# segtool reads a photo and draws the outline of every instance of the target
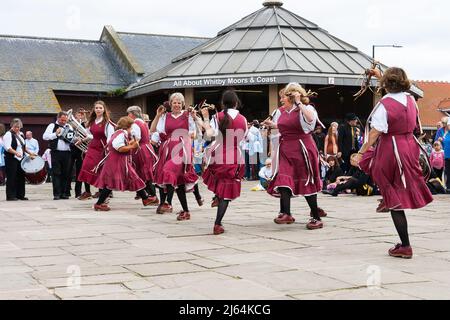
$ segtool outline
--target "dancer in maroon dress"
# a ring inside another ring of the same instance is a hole
[[[323,228],[323,224],[321,220],[326,214],[322,209],[318,208],[317,199],[317,193],[321,191],[322,185],[319,167],[319,153],[311,134],[314,130],[318,119],[317,113],[313,106],[309,105],[308,93],[298,83],[291,83],[286,87],[284,99],[284,108],[280,110],[281,114],[276,124],[280,133],[279,147],[275,155],[274,176],[267,190],[270,195],[281,198],[280,203],[280,215],[273,221],[278,224],[291,224],[296,221],[292,216],[290,207],[291,197],[305,196],[311,211],[312,218],[306,226],[311,230]],[[268,125],[276,125],[269,121]]]
[[[404,70],[397,68],[389,68],[383,76],[378,70],[373,70],[374,76],[381,78],[380,84],[388,93],[375,108],[369,119],[372,128],[368,136],[368,140],[361,149],[357,158],[362,169],[371,176],[379,188],[383,197],[385,207],[391,210],[392,218],[402,243],[389,250],[390,256],[405,258],[412,258],[413,254],[409,239],[407,221],[404,209],[420,209],[433,201],[432,195],[426,185],[419,162],[420,150],[419,144],[413,133],[417,129],[421,130],[418,108],[413,97],[405,92],[410,89],[411,85]],[[378,141],[375,150],[371,149]]]
[[[136,106],[132,106],[127,109],[128,116],[135,121],[131,129],[131,136],[139,142],[139,148],[132,152],[133,162],[136,171],[141,179],[143,179],[146,184],[146,191],[150,196],[153,205],[158,205],[160,200],[156,197],[155,188],[153,184],[154,178],[153,171],[153,167],[157,160],[157,156],[150,142],[150,134],[148,126],[143,119],[142,111],[140,107]],[[136,199],[141,199],[137,194]]]
[[[109,140],[114,133],[114,128],[110,121],[109,114],[105,103],[101,101],[97,101],[94,105],[94,107],[90,115],[86,126],[88,131],[92,135],[88,138],[92,139],[89,144],[87,152],[83,161],[82,168],[78,177],[78,181],[87,183],[91,185],[95,185],[99,176],[98,164],[105,158],[106,147]]]
[[[193,167],[193,159],[191,143],[191,134],[196,132],[194,120],[188,111],[183,110],[185,103],[184,96],[180,93],[175,93],[171,95],[169,102],[172,112],[166,113],[166,109],[162,106],[158,108],[156,117],[152,123],[151,129],[151,133],[158,132],[161,140],[161,146],[159,150],[159,159],[155,165],[155,183],[161,188],[160,197],[161,204],[156,211],[161,214],[172,210],[169,208],[163,207],[167,198],[171,198],[175,190],[183,209],[177,216],[178,221],[190,220],[190,214],[187,202],[186,193],[193,190],[199,179]]]
[[[135,120],[128,117],[122,117],[117,124],[117,130],[112,136],[108,144],[108,154],[101,162],[102,169],[94,186],[101,190],[98,201],[94,206],[94,211],[107,211],[111,210],[105,202],[113,190],[120,191],[137,191],[142,200],[144,206],[148,206],[152,204],[152,200],[150,199],[145,191],[146,184],[138,175],[133,166],[131,152],[139,147],[139,142],[129,139],[131,131],[131,127]]]
[[[218,235],[224,233],[224,229],[222,225],[222,220],[230,202],[236,199],[240,196],[241,188],[241,181],[245,174],[245,160],[239,148],[240,144],[245,138],[247,130],[247,121],[245,117],[241,115],[237,109],[241,104],[235,92],[230,90],[223,93],[222,101],[223,111],[217,114],[210,122],[208,108],[201,109],[204,121],[201,121],[198,117],[196,121],[200,123],[205,128],[207,136],[216,136],[215,140],[209,148],[206,158],[207,167],[203,175],[203,180],[209,190],[213,192],[218,202],[217,214],[213,234]]]

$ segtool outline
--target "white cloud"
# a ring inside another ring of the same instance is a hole
[[[56,0],[7,0],[2,2],[2,11],[0,11],[0,33],[54,37],[93,39],[98,39],[103,26],[108,24],[120,31],[202,36],[213,37],[222,29],[261,8],[262,0],[245,1],[241,0],[214,1],[196,0],[184,1],[166,0],[162,1],[122,0],[97,1],[85,0],[60,1]],[[442,0],[421,1],[417,0],[388,0],[368,1],[346,0],[342,1],[316,0],[312,2],[293,0],[285,0],[284,8],[314,22],[334,35],[351,44],[370,55],[374,44],[400,44],[404,49],[377,48],[377,58],[387,64],[394,64],[405,68],[412,77],[434,80],[450,80],[450,60],[447,53],[450,52],[450,21],[447,17],[450,7],[450,3]]]

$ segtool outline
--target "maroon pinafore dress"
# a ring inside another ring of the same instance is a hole
[[[171,185],[177,188],[182,185],[186,186],[186,191],[192,191],[199,179],[193,167],[193,159],[191,139],[189,133],[189,113],[185,111],[177,119],[171,113],[167,113],[165,124],[165,133],[160,133],[161,141],[161,146],[159,152],[159,158],[154,167],[154,183],[163,188],[166,185]]]
[[[121,153],[112,146],[113,140],[122,134],[125,134],[126,143],[128,143],[128,133],[123,130],[118,130],[113,135],[108,145],[108,154],[104,160],[101,171],[95,186],[100,189],[106,189],[117,191],[139,191],[145,188],[146,186],[145,182],[139,177],[132,164],[132,157],[130,153]]]
[[[300,121],[300,109],[296,107],[290,113],[284,110],[280,110],[282,113],[278,121],[278,127],[280,134],[280,139],[278,149],[275,154],[275,161],[273,166],[274,174],[273,180],[269,184],[267,191],[271,196],[280,197],[278,189],[280,187],[291,189],[293,197],[314,195],[321,191],[322,187],[322,182],[320,178],[319,161],[319,152],[311,134],[305,134]]]
[[[207,166],[203,176],[203,181],[208,188],[212,192],[221,199],[230,200],[235,200],[240,196],[241,190],[241,181],[245,173],[245,160],[240,149],[240,143],[244,140],[247,129],[247,119],[240,114],[231,122],[229,129],[234,134],[229,134],[232,138],[220,138],[212,143],[207,152],[206,157],[206,162]],[[224,112],[220,112],[217,116],[217,124],[224,118]]]
[[[107,138],[105,134],[105,126],[101,124],[97,124],[94,122],[89,129],[93,136],[93,140],[89,143],[87,152],[83,161],[82,168],[78,177],[78,181],[85,182],[91,185],[95,185],[97,181],[99,171],[95,169],[105,156],[106,149],[107,143]]]
[[[140,178],[146,182],[153,182],[154,178],[153,171],[154,164],[157,160],[157,156],[150,142],[149,130],[145,122],[137,120],[139,121],[135,121],[135,124],[139,126],[141,133],[141,139],[139,143],[139,149],[132,151],[132,157],[136,172],[137,172]]]
[[[425,182],[419,162],[420,148],[418,143],[413,134],[417,124],[418,115],[416,105],[413,97],[408,95],[408,102],[406,107],[394,99],[389,97],[385,98],[381,101],[387,112],[388,118],[388,133],[382,135],[376,148],[375,153],[370,170],[363,168],[367,173],[368,170],[377,186],[378,185],[387,208],[400,210],[421,208],[432,202],[433,198]]]

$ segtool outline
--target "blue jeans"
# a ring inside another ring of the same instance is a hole
[[[268,180],[265,179],[260,177],[260,183],[263,188],[266,189],[268,188]]]

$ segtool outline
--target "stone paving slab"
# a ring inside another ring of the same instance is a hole
[[[218,299],[292,300],[343,299],[383,300],[388,299],[450,299],[450,213],[448,196],[438,196],[433,204],[421,210],[407,212],[410,233],[415,255],[412,260],[393,259],[387,255],[387,250],[399,241],[389,214],[379,214],[375,212],[378,197],[358,197],[346,195],[335,198],[319,195],[319,205],[329,213],[323,230],[307,231],[305,225],[309,217],[309,208],[302,198],[292,200],[292,209],[297,223],[287,226],[274,225],[273,220],[278,214],[278,200],[270,197],[264,192],[250,192],[255,182],[244,182],[242,196],[231,204],[223,222],[227,233],[220,236],[211,235],[216,211],[208,205],[212,196],[202,184],[201,191],[207,202],[200,209],[191,195],[187,195],[193,218],[189,221],[177,222],[175,214],[157,215],[154,207],[143,209],[132,193],[115,193],[110,205],[114,209],[108,213],[97,213],[92,210],[93,201],[52,201],[51,185],[27,186],[28,202],[6,202],[4,186],[0,188],[0,299],[95,299],[150,299],[154,300],[183,299],[203,300]],[[181,209],[175,196],[174,213]]]

